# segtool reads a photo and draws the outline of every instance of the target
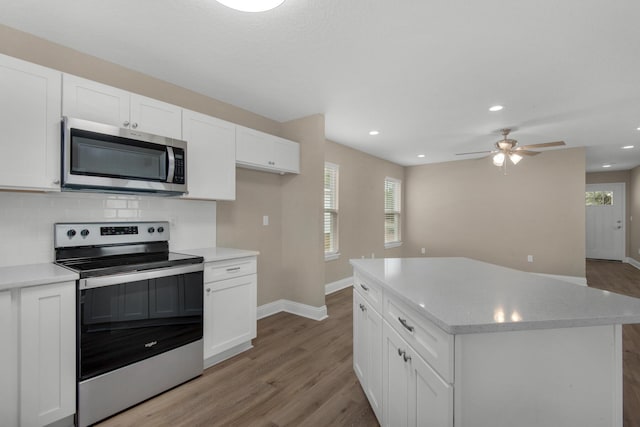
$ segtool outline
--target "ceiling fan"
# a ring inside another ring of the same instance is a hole
[[[507,138],[512,129],[508,128],[505,128],[500,131],[503,136],[503,139],[495,143],[496,150],[488,151],[490,150],[474,152],[458,153],[455,155],[465,155],[489,153],[487,157],[493,155],[493,164],[499,167],[504,166],[506,171],[506,159],[508,158],[515,165],[525,156],[533,156],[541,153],[540,152],[529,150],[532,148],[543,148],[566,145],[564,141],[558,141],[521,146],[517,146],[517,140]]]

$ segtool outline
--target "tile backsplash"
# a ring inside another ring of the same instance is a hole
[[[172,251],[216,246],[216,202],[159,197],[72,192],[48,193],[0,192],[0,266],[20,265],[54,261],[53,238],[53,224],[57,222],[141,221],[170,221],[170,247]]]

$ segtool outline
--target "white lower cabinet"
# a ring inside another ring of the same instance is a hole
[[[251,347],[251,339],[256,338],[257,295],[256,257],[251,257],[239,259],[207,263],[205,267],[204,302],[204,352],[205,366],[210,366]]]
[[[76,367],[75,349],[76,345],[75,332],[76,326],[75,282],[60,283],[24,288],[20,290],[19,316],[19,349],[20,355],[19,388],[20,403],[19,408],[19,425],[23,427],[32,426],[42,426],[58,421],[75,413],[76,397],[75,371]]]
[[[382,359],[382,318],[371,306],[359,292],[354,291],[353,298],[354,333],[353,356],[354,369],[367,396],[377,418],[382,419],[383,386]]]
[[[444,381],[439,376],[396,331],[385,322],[383,328],[383,366],[384,414],[383,425],[396,427],[411,426],[429,426],[440,427],[453,426],[453,387]]]
[[[14,426],[18,425],[18,378],[17,368],[18,364],[17,333],[18,329],[16,316],[17,312],[12,291],[9,290],[0,292],[0,339],[3,343],[0,349],[0,420],[8,426]]]

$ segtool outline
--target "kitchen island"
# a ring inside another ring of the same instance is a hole
[[[622,351],[621,324],[640,323],[640,299],[628,297],[464,258],[400,258],[392,259],[351,260],[354,272],[354,369],[381,425],[394,426],[577,426],[622,426]]]

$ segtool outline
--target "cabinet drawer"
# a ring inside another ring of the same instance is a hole
[[[376,284],[363,278],[361,275],[356,272],[354,275],[354,287],[367,301],[371,305],[373,309],[380,313],[382,310],[382,288]]]
[[[227,279],[257,273],[257,262],[255,257],[246,257],[248,258],[235,259],[231,260],[206,263],[204,273],[204,281],[205,283]]]
[[[431,365],[443,379],[449,383],[453,383],[453,356],[454,336],[447,333],[393,297],[386,297],[384,303],[384,316],[388,323],[417,351],[419,355]]]

